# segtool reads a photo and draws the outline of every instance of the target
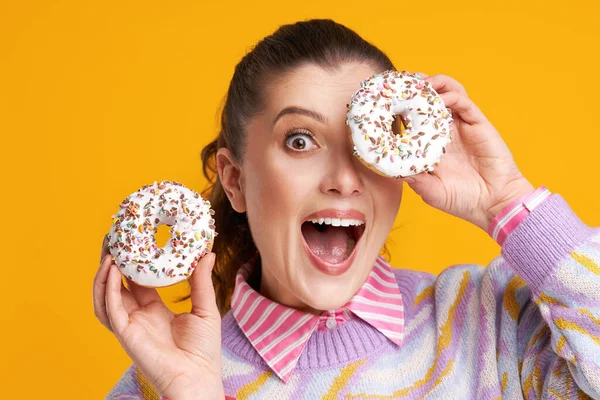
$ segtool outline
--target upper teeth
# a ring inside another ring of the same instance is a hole
[[[330,218],[320,218],[318,219],[312,219],[311,222],[317,224],[325,224],[335,226],[360,226],[360,225],[364,224],[364,222],[359,220],[350,219]]]

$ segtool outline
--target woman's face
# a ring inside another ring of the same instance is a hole
[[[333,72],[311,64],[301,66],[271,82],[266,89],[266,103],[263,112],[251,119],[247,126],[246,148],[241,165],[229,161],[239,172],[236,185],[229,184],[233,179],[225,179],[224,186],[236,210],[247,212],[251,232],[262,259],[261,294],[282,304],[314,313],[343,306],[362,286],[391,229],[401,201],[403,183],[378,175],[364,166],[352,155],[353,147],[346,123],[346,106],[362,80],[378,71],[363,63],[346,63]],[[220,160],[231,160],[230,155],[225,149]]]

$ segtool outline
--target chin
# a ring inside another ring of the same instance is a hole
[[[343,307],[351,298],[354,295],[355,291],[349,291],[348,288],[339,287],[339,284],[338,287],[325,287],[316,289],[310,293],[306,303],[308,307],[318,311],[333,310]]]
[[[302,261],[304,272],[302,281],[306,282],[302,289],[305,294],[303,301],[307,306],[313,309],[322,311],[336,309],[343,307],[360,288],[368,273],[365,269],[364,261],[361,263],[362,257],[358,257],[354,258],[353,263],[344,274],[337,275],[325,274],[315,267],[305,253],[300,258]],[[304,253],[304,248],[300,250]]]

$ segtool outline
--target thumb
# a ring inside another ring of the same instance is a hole
[[[192,308],[191,313],[201,318],[212,317],[220,319],[220,316],[216,302],[216,298],[211,276],[216,257],[215,253],[211,252],[202,257],[198,262],[196,267],[191,277],[191,296]]]

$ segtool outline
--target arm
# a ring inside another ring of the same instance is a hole
[[[569,398],[580,389],[593,398],[600,398],[600,230],[589,228],[575,215],[561,196],[553,195],[538,206],[507,238],[502,249],[502,255],[517,275],[523,279],[531,291],[531,299],[537,306],[544,324],[532,324],[533,316],[525,311],[520,315],[518,332],[528,332],[520,348],[521,369],[520,374],[523,392],[526,397],[541,398],[551,394],[563,398]]]
[[[136,367],[133,363],[124,373],[116,384],[106,396],[106,400],[170,400],[161,395]],[[204,389],[192,390],[181,393],[179,397],[173,399],[182,399],[205,398],[208,392]],[[236,400],[229,396],[224,396],[225,400]],[[199,397],[200,392],[203,397]]]
[[[143,376],[132,363],[106,397],[107,400],[123,400],[146,399],[160,400],[161,396],[147,380]]]
[[[498,317],[485,322],[490,326],[489,338],[497,333],[498,353],[490,355],[484,368],[498,358],[498,367],[509,369],[498,371],[503,393],[508,393],[509,398],[521,398],[523,391],[540,399],[544,390],[551,394],[551,386],[555,381],[571,394],[576,386],[590,395],[600,399],[600,266],[600,255],[592,235],[596,232],[583,224],[572,212],[559,196],[554,195],[541,204],[507,236],[503,244],[500,274],[509,274],[512,279],[506,287],[492,285],[493,295],[503,296],[503,305],[497,304],[482,314]],[[519,170],[506,144],[496,129],[468,96],[464,87],[457,81],[443,74],[424,78],[438,93],[440,98],[453,114],[452,141],[440,163],[433,172],[419,174],[403,179],[426,203],[440,210],[469,222],[488,232],[494,220],[501,211],[532,191],[533,187]],[[520,376],[523,389],[513,386]],[[496,263],[492,262],[490,270],[498,270]],[[555,380],[555,376],[564,377],[563,381]]]

